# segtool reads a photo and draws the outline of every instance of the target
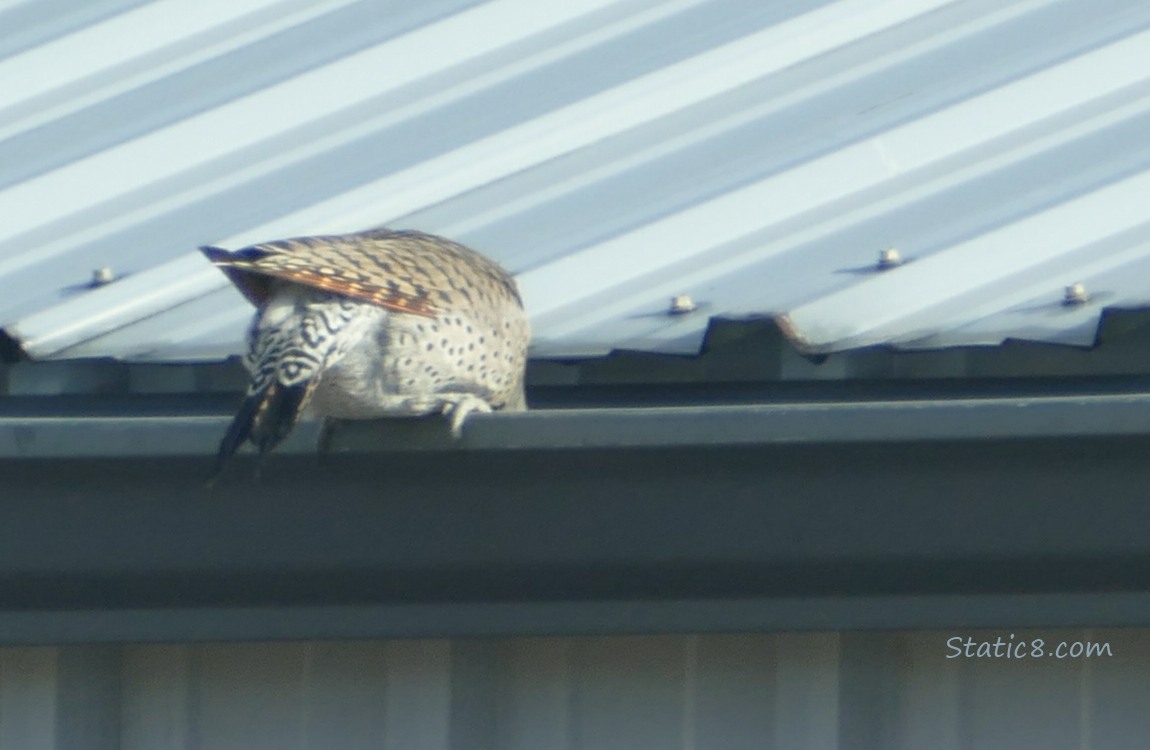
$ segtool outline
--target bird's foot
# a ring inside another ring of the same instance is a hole
[[[488,402],[472,394],[463,394],[451,401],[445,402],[442,408],[442,413],[450,418],[452,436],[456,439],[461,438],[463,424],[469,415],[476,412],[489,413],[493,410]]]

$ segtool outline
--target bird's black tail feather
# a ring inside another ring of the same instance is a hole
[[[314,381],[287,386],[274,382],[262,391],[248,395],[242,404],[221,441],[212,476],[208,481],[209,487],[221,476],[231,458],[245,441],[249,440],[258,448],[261,459],[291,432],[308,400],[315,385]]]

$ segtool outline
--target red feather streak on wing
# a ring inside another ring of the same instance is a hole
[[[389,310],[431,318],[437,317],[440,310],[427,298],[395,291],[366,282],[320,273],[306,268],[292,267],[271,267],[257,263],[233,261],[215,264],[294,282],[302,285],[329,291],[377,305]]]

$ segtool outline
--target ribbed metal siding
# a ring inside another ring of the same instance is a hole
[[[1150,733],[1150,697],[1144,676],[1150,665],[1150,631],[1019,631],[1016,637],[1109,642],[1114,656],[1091,659],[946,659],[948,632],[633,637],[8,648],[0,650],[0,747],[24,750],[157,750],[291,748],[419,750],[770,750],[974,749],[1039,746],[1048,750],[1128,750]],[[1010,630],[965,635],[1009,638]]]
[[[614,348],[696,352],[709,317],[779,314],[801,348],[825,352],[878,343],[914,348],[996,343],[1008,336],[1089,345],[1102,307],[1145,305],[1150,299],[1150,229],[1143,207],[1150,165],[1150,5],[1130,0],[584,0],[546,7],[531,0],[366,0],[126,3],[103,0],[81,15],[65,3],[8,3],[0,22],[15,40],[0,65],[0,188],[0,323],[36,357],[112,356],[148,360],[216,358],[238,351],[247,308],[192,248],[203,243],[233,245],[292,234],[356,229],[383,223],[442,232],[479,247],[518,272],[534,321],[536,356],[596,355]],[[894,246],[913,262],[885,274],[873,271],[880,250]],[[95,291],[84,287],[93,269],[106,265],[126,278]],[[667,316],[668,298],[684,292],[700,305],[692,315]],[[1091,302],[1063,307],[1063,286],[1083,281]]]

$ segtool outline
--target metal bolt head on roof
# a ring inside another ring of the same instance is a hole
[[[1065,287],[1063,301],[1063,305],[1068,306],[1074,306],[1083,304],[1089,301],[1089,296],[1083,283],[1081,282],[1076,282]]]
[[[885,249],[880,252],[877,265],[880,270],[884,270],[900,266],[904,261],[898,249],[892,247]]]
[[[114,271],[109,267],[105,266],[94,270],[92,274],[91,283],[92,286],[102,286],[112,282],[116,277]]]
[[[697,309],[697,305],[689,295],[685,294],[680,294],[672,297],[670,301],[669,312],[672,315],[680,315],[692,312]]]

